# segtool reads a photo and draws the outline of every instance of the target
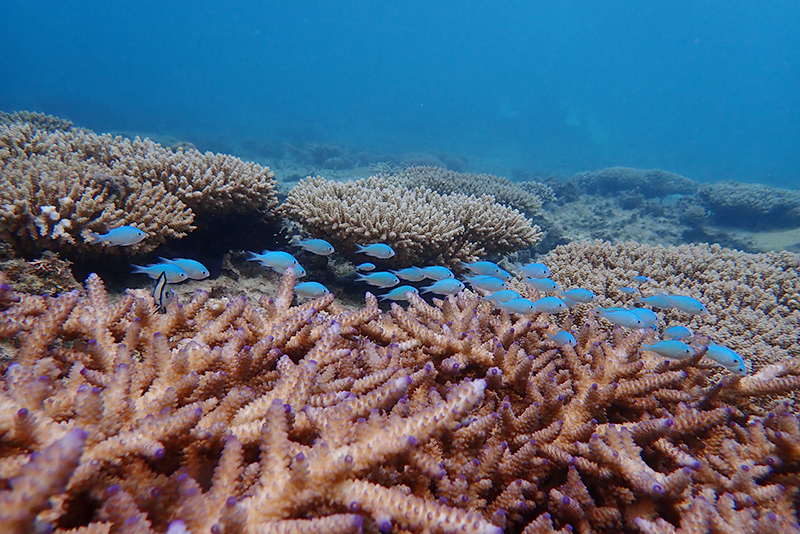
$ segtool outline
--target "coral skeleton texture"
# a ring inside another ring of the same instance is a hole
[[[127,139],[70,127],[56,118],[34,114],[16,114],[0,117],[0,239],[11,243],[18,252],[67,251],[93,254],[120,253],[142,254],[151,251],[167,240],[180,239],[195,229],[195,217],[258,210],[268,214],[277,204],[275,179],[270,169],[232,156],[188,150],[173,151],[147,139]],[[123,225],[133,225],[149,234],[145,240],[130,247],[98,247],[85,242],[90,232],[102,233]]]
[[[101,279],[90,275],[85,289],[52,297],[18,294],[0,275],[0,338],[14,343],[13,357],[0,363],[0,531],[228,533],[383,532],[535,533],[598,532],[799,532],[796,489],[800,472],[800,421],[786,401],[776,401],[764,416],[749,411],[749,398],[782,393],[800,386],[800,358],[791,357],[767,366],[748,378],[717,378],[691,360],[670,362],[639,351],[646,333],[604,329],[589,317],[577,324],[545,314],[508,315],[469,291],[429,303],[414,295],[406,309],[394,303],[386,314],[369,293],[361,310],[343,310],[331,294],[293,306],[294,275],[289,270],[274,297],[215,299],[199,289],[188,303],[173,302],[160,314],[147,290],[129,290],[118,302],[110,302]],[[556,347],[546,333],[573,325],[578,345]]]
[[[293,188],[281,208],[286,216],[301,223],[312,236],[329,239],[338,252],[354,257],[355,245],[382,242],[391,245],[398,255],[392,260],[401,265],[436,263],[458,265],[459,261],[474,261],[487,254],[508,252],[532,246],[542,239],[541,230],[517,210],[497,203],[490,195],[441,194],[423,187],[410,189],[383,178],[375,177],[349,182],[336,182],[317,177],[304,179]]]

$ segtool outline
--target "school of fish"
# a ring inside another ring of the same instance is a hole
[[[597,296],[586,288],[561,289],[550,277],[550,269],[539,262],[517,266],[518,273],[525,284],[540,293],[554,293],[532,301],[507,288],[514,276],[489,260],[470,263],[461,262],[461,267],[470,273],[459,280],[449,268],[443,266],[407,267],[401,269],[375,272],[376,265],[368,261],[357,265],[355,281],[390,290],[381,296],[381,300],[406,301],[410,294],[429,293],[454,296],[469,286],[497,308],[516,314],[536,312],[551,314],[565,313],[575,306],[592,304]],[[635,307],[592,308],[593,315],[620,327],[632,329],[650,328],[657,332],[661,320],[655,310],[673,309],[690,316],[709,313],[704,305],[693,297],[656,292],[646,298],[641,290],[652,281],[644,276],[636,276],[630,281],[639,288],[624,286],[617,288],[624,294],[634,296]],[[134,265],[134,273],[146,274],[156,281],[153,295],[157,308],[163,311],[176,297],[169,285],[189,280],[202,280],[210,275],[209,270],[198,261],[186,258],[159,258],[161,262],[144,266]],[[683,325],[672,325],[661,332],[659,341],[641,345],[641,349],[668,359],[680,360],[694,357],[701,346],[692,346],[693,333]],[[730,348],[712,342],[705,346],[704,356],[736,376],[745,376],[750,370],[749,362]],[[264,250],[260,253],[250,252],[248,259],[281,274],[291,268],[299,279],[307,274],[297,259],[289,252]],[[102,234],[90,233],[87,242],[107,246],[128,246],[140,242],[148,236],[145,232],[132,226],[123,226]],[[295,236],[289,244],[312,254],[328,257],[336,251],[329,242],[321,239],[305,239]],[[386,261],[396,255],[392,247],[385,243],[357,244],[357,253]],[[328,289],[317,281],[297,283],[294,291],[299,297],[316,298],[329,293]],[[549,337],[558,346],[577,344],[572,332],[562,330]],[[418,283],[430,280],[430,284],[418,289],[410,285],[399,285],[401,280]]]

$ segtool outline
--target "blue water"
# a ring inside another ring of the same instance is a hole
[[[209,1],[66,2],[6,0],[0,19],[0,104],[1,110],[30,109],[59,115],[98,131],[128,131],[177,136],[197,143],[272,146],[309,143],[351,144],[392,154],[415,152],[467,155],[472,168],[507,174],[513,169],[562,174],[614,165],[663,168],[702,181],[733,179],[800,188],[800,3],[790,0],[755,2],[751,0],[589,1],[434,1],[373,2],[346,0],[337,2]]]

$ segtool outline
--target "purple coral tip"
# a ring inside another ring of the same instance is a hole
[[[111,495],[115,495],[119,492],[121,488],[119,484],[115,484],[111,486],[106,490],[107,494],[111,496]]]
[[[769,521],[774,523],[778,521],[778,517],[775,513],[771,512],[767,514],[766,515],[766,519]]]
[[[653,484],[653,492],[657,494],[662,494],[665,492],[664,488],[660,485],[659,484],[655,484],[654,486]]]
[[[18,417],[23,418],[27,417],[29,413],[29,410],[26,408],[22,408],[17,411],[17,413]]]
[[[412,435],[407,437],[407,443],[412,446],[417,446],[415,445],[419,444],[419,440],[414,436]]]
[[[222,527],[218,524],[214,524],[210,529],[211,534],[221,534],[224,532],[223,531]]]
[[[668,427],[670,427],[674,426],[675,423],[673,419],[670,418],[665,421],[665,425]]]
[[[385,534],[391,531],[391,522],[388,520],[383,520],[381,521],[380,521],[378,526],[379,526],[380,531]]]
[[[306,458],[304,453],[303,452],[299,452],[295,457],[295,460],[298,462],[304,462]]]
[[[567,506],[571,504],[571,500],[569,496],[564,495],[561,500],[563,504]]]
[[[237,497],[233,496],[231,496],[226,499],[225,504],[226,507],[232,507],[236,505],[238,501]]]
[[[158,447],[154,452],[154,456],[156,459],[160,459],[164,457],[166,452],[164,448],[165,447]]]
[[[355,501],[352,501],[349,505],[349,509],[351,512],[355,512],[359,511],[360,507],[360,506],[359,502]]]
[[[150,495],[155,498],[161,497],[160,496],[162,492],[161,488],[157,487],[156,487],[152,489],[151,488]]]

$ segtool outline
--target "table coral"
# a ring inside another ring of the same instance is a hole
[[[33,114],[13,114],[0,119],[0,239],[13,244],[18,253],[36,253],[45,250],[94,254],[144,253],[171,239],[179,239],[194,230],[195,217],[256,210],[268,213],[277,205],[275,181],[270,169],[223,154],[201,153],[196,150],[173,151],[147,139],[131,140],[69,127],[55,118]],[[105,233],[109,229],[125,225],[133,225],[149,234],[144,241],[129,247],[97,247],[86,242],[89,232]]]
[[[409,189],[377,177],[349,182],[334,182],[319,177],[305,179],[292,189],[282,208],[284,215],[301,223],[312,236],[325,238],[332,242],[337,251],[355,259],[356,245],[382,242],[391,245],[397,254],[393,261],[398,265],[437,263],[456,265],[461,261],[474,261],[485,254],[506,252],[532,246],[541,239],[541,230],[518,211],[496,203],[491,196],[476,197],[459,194],[442,195],[425,188]]]
[[[775,403],[764,416],[751,412],[747,400],[800,387],[800,358],[790,357],[745,378],[715,378],[692,361],[668,362],[638,350],[646,334],[602,329],[593,319],[557,318],[546,314],[508,315],[468,291],[429,304],[417,296],[383,314],[369,293],[363,309],[346,311],[329,295],[292,306],[294,279],[290,270],[274,297],[215,299],[199,289],[188,303],[171,303],[162,315],[146,290],[131,290],[112,303],[99,277],[89,276],[84,296],[76,290],[56,297],[21,294],[0,283],[0,337],[16,341],[14,361],[3,363],[0,400],[0,526],[5,533],[55,528],[57,532],[482,532],[716,532],[710,525],[741,525],[799,533],[795,496],[800,470],[800,420],[785,403]],[[576,346],[556,347],[546,334],[575,320]]]

